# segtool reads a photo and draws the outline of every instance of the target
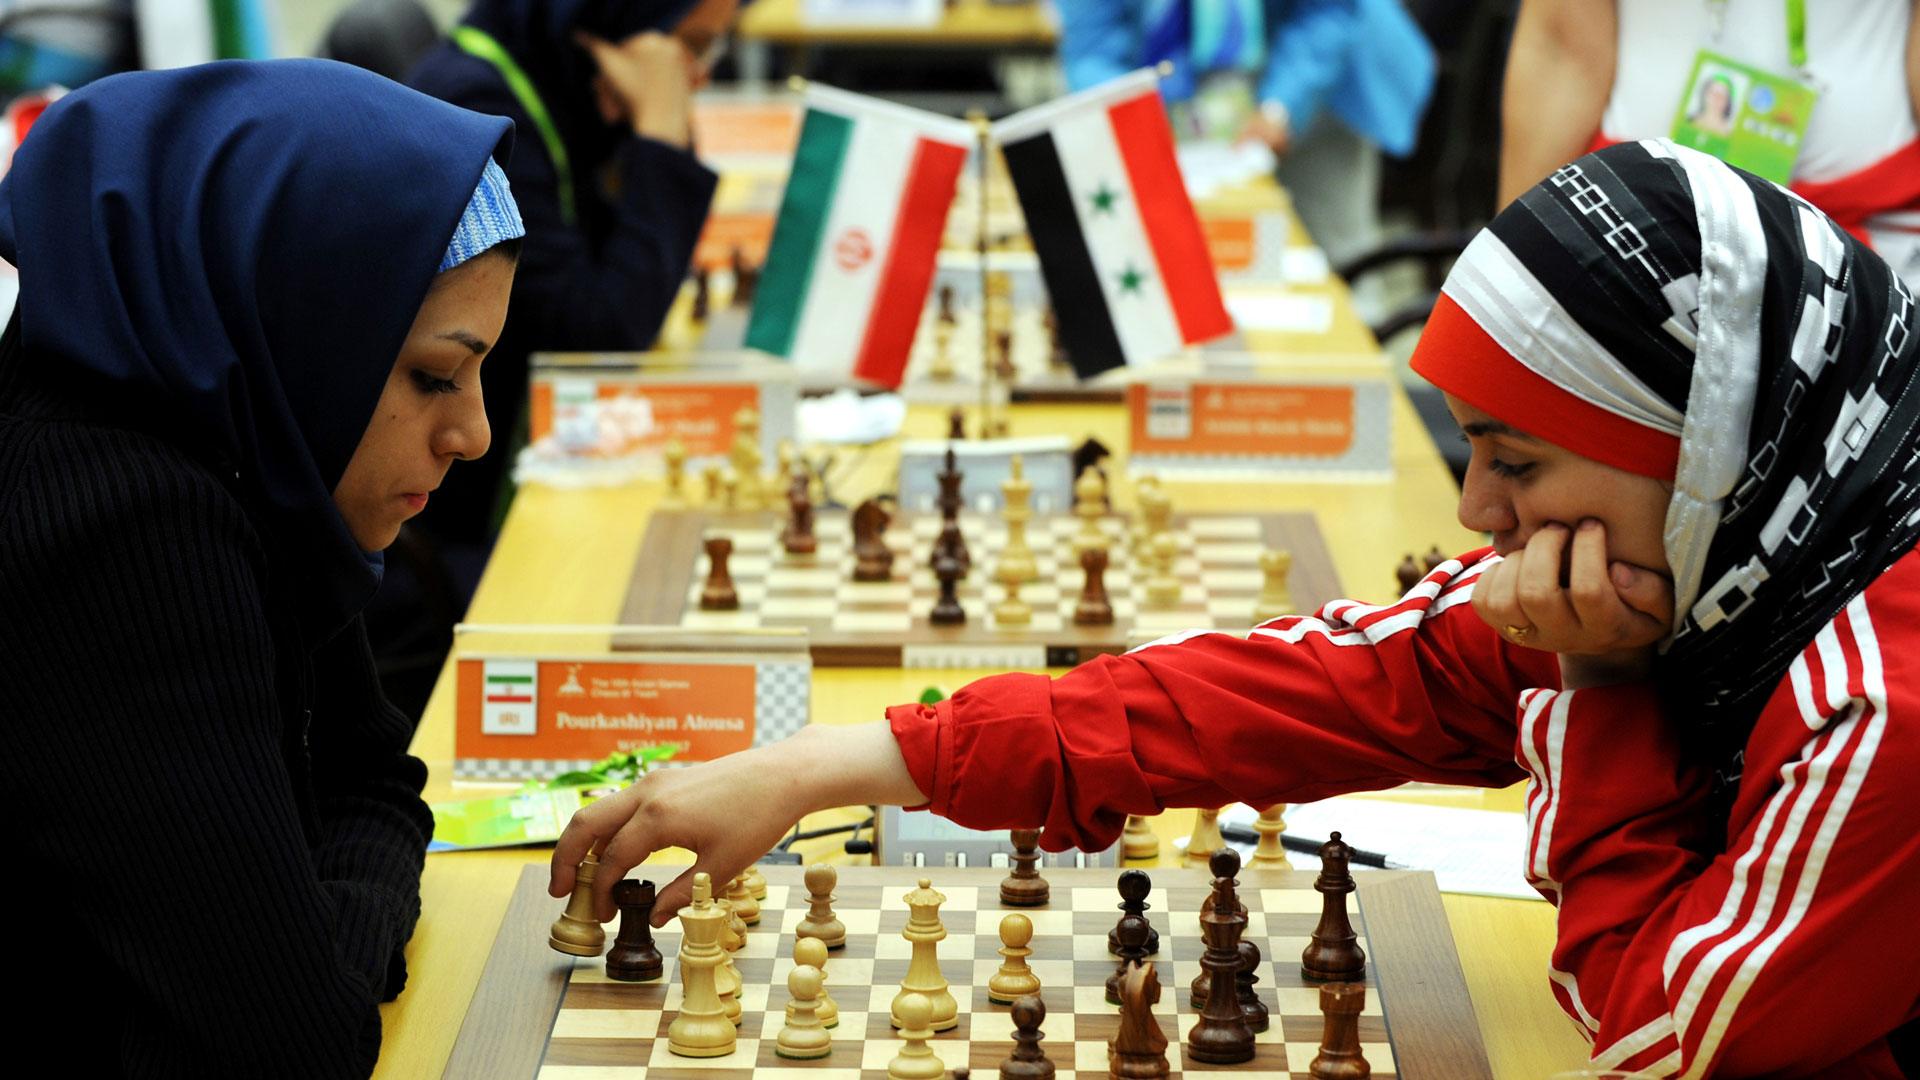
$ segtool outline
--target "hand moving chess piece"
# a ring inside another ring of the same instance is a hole
[[[837,1026],[839,1016],[837,1004],[831,996],[826,966],[829,954],[825,943],[815,937],[796,937],[794,947],[794,960],[796,964],[812,967],[819,971],[821,976],[821,985],[817,1015],[822,1025],[828,1029]]]
[[[1207,978],[1208,993],[1199,1019],[1188,1035],[1187,1055],[1210,1064],[1235,1064],[1252,1059],[1255,1039],[1239,1003],[1238,976],[1242,961],[1239,944],[1249,918],[1239,902],[1235,888],[1240,861],[1236,852],[1227,847],[1214,853],[1210,865],[1215,878],[1212,909],[1203,911],[1200,920],[1205,949],[1200,964]]]
[[[894,1004],[894,1018],[905,1044],[887,1065],[888,1080],[945,1080],[946,1067],[928,1044],[937,1029],[932,1026],[933,1005],[927,997],[918,993],[903,993]]]
[[[1263,869],[1292,869],[1281,839],[1285,829],[1284,813],[1286,804],[1276,804],[1262,810],[1253,826],[1259,840],[1250,862],[1253,867]]]
[[[606,956],[606,971],[609,978],[619,981],[645,981],[660,978],[663,973],[663,957],[653,942],[650,919],[655,903],[655,887],[652,882],[627,879],[617,882],[612,889],[612,897],[620,912],[619,930],[613,947]]]
[[[824,980],[819,969],[800,963],[789,972],[787,983],[791,999],[785,1010],[784,1023],[777,1036],[775,1054],[782,1058],[804,1060],[823,1058],[831,1053],[831,1037],[818,1015]]]
[[[1076,625],[1111,625],[1114,621],[1114,611],[1104,584],[1104,576],[1108,563],[1108,551],[1104,548],[1089,548],[1081,553],[1080,562],[1083,573],[1083,586],[1074,611],[1073,620]]]
[[[1002,918],[999,929],[1002,946],[998,951],[1003,958],[1000,968],[988,981],[988,999],[994,1003],[1009,1004],[1026,995],[1039,993],[1041,984],[1028,965],[1027,958],[1033,952],[1029,945],[1033,931],[1031,920],[1024,915],[1013,913]]]
[[[728,560],[732,552],[733,542],[729,537],[708,537],[705,542],[705,549],[709,562],[709,573],[701,594],[700,605],[701,610],[738,610],[739,598],[728,569]]]
[[[1202,808],[1196,811],[1195,825],[1185,852],[1185,860],[1188,865],[1207,864],[1214,852],[1225,848],[1225,842],[1220,831],[1218,822],[1219,808]]]
[[[1123,870],[1116,885],[1121,898],[1120,908],[1122,915],[1108,934],[1108,950],[1113,955],[1121,955],[1121,928],[1131,922],[1137,922],[1146,926],[1143,955],[1153,955],[1159,952],[1159,935],[1145,915],[1149,907],[1147,900],[1151,890],[1151,880],[1143,870]]]
[[[679,911],[683,937],[678,959],[683,994],[679,1012],[668,1028],[669,1052],[686,1057],[718,1057],[733,1052],[738,1034],[722,1003],[716,985],[716,971],[727,959],[720,942],[728,914],[713,904],[711,876],[702,871],[694,876],[692,903]]]
[[[1369,1080],[1371,1067],[1362,1054],[1358,1029],[1358,1018],[1365,1005],[1365,985],[1358,983],[1330,983],[1320,986],[1319,1002],[1323,1017],[1323,1032],[1319,1049],[1309,1066],[1309,1075],[1316,1080]]]
[[[1010,857],[1011,873],[999,885],[1000,902],[1005,906],[1028,907],[1046,905],[1050,898],[1050,887],[1037,868],[1040,857],[1038,849],[1039,829],[1013,829],[1009,834],[1014,849]]]
[[[1014,1047],[1010,1055],[1001,1065],[999,1071],[1000,1080],[1054,1080],[1056,1067],[1047,1057],[1042,1047],[1043,1032],[1041,1026],[1045,1019],[1046,1009],[1043,999],[1037,994],[1020,997],[1013,1003],[1012,1016],[1015,1027],[1013,1034]]]
[[[587,853],[577,868],[575,885],[564,912],[550,929],[549,945],[557,951],[576,956],[599,956],[605,947],[605,930],[594,915],[592,888],[599,866],[597,847]]]
[[[944,895],[932,889],[928,878],[920,878],[917,887],[904,896],[911,913],[902,935],[911,945],[912,951],[907,972],[894,999],[891,1019],[895,1027],[907,1027],[900,1007],[905,998],[923,995],[930,1007],[929,1022],[932,1032],[949,1031],[958,1025],[957,1004],[939,967],[936,945],[948,935],[939,917],[939,908],[947,900]]]
[[[1349,920],[1345,898],[1357,888],[1350,872],[1350,850],[1336,830],[1318,852],[1323,865],[1313,887],[1322,894],[1322,914],[1302,957],[1302,974],[1309,979],[1321,981],[1355,981],[1364,977],[1365,957]]]
[[[809,866],[802,878],[809,893],[809,912],[795,928],[795,935],[820,939],[830,950],[845,946],[847,930],[832,908],[833,891],[837,883],[837,872],[830,864],[816,863]]]
[[[1110,1076],[1116,1080],[1159,1080],[1169,1075],[1170,1067],[1166,1054],[1168,1043],[1152,1008],[1160,999],[1160,987],[1154,963],[1150,961],[1130,962],[1120,982],[1119,995],[1121,1008],[1119,1029],[1111,1044]]]
[[[882,582],[890,580],[894,553],[884,540],[884,535],[893,515],[881,499],[866,499],[853,510],[851,526],[854,538],[855,567],[853,577],[856,582]]]

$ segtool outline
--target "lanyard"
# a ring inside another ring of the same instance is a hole
[[[1808,57],[1806,45],[1806,11],[1805,0],[1785,0],[1786,24],[1790,63],[1798,71],[1805,73]],[[1723,33],[1729,0],[1710,0],[1710,37],[1717,44]]]
[[[463,51],[490,64],[497,70],[516,99],[529,116],[544,143],[555,168],[561,213],[564,222],[570,227],[576,223],[575,197],[570,159],[552,118],[530,80],[504,47],[494,37],[475,27],[461,24],[450,33],[453,43]]]

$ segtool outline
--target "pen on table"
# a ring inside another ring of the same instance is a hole
[[[1325,841],[1299,837],[1289,834],[1281,834],[1281,844],[1288,850],[1305,854],[1317,854]],[[1350,863],[1378,868],[1389,868],[1387,856],[1349,846]],[[1223,839],[1239,843],[1258,843],[1259,836],[1253,829],[1242,826],[1222,824],[1220,829]]]

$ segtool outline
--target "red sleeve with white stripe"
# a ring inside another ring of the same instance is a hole
[[[1281,617],[1243,634],[1192,631],[1082,665],[1059,679],[1016,673],[976,681],[936,706],[902,705],[887,713],[910,770],[934,811],[961,824],[984,829],[1044,824],[1046,847],[1102,849],[1116,838],[1128,813],[1154,814],[1168,807],[1297,802],[1417,780],[1464,785],[1505,785],[1523,778],[1513,760],[1513,701],[1523,688],[1559,685],[1553,655],[1507,645],[1480,620],[1469,604],[1474,579],[1492,560],[1484,548],[1441,565],[1397,603],[1382,608],[1336,600],[1313,616]]]
[[[1884,662],[1920,639],[1920,562],[1909,554],[1820,633],[1772,695],[1746,747],[1743,777],[1725,827],[1707,818],[1708,777],[1684,764],[1671,730],[1685,719],[1663,713],[1651,690],[1639,685],[1523,694],[1518,758],[1530,775],[1528,873],[1539,889],[1560,905],[1551,976],[1555,996],[1592,1041],[1597,1065],[1658,1075],[1898,1077],[1884,1035],[1920,1013],[1920,935],[1913,910],[1920,892],[1920,667]]]

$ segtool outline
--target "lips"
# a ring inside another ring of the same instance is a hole
[[[424,509],[428,502],[429,497],[428,493],[406,493],[401,496],[407,503],[413,511],[418,512]]]

